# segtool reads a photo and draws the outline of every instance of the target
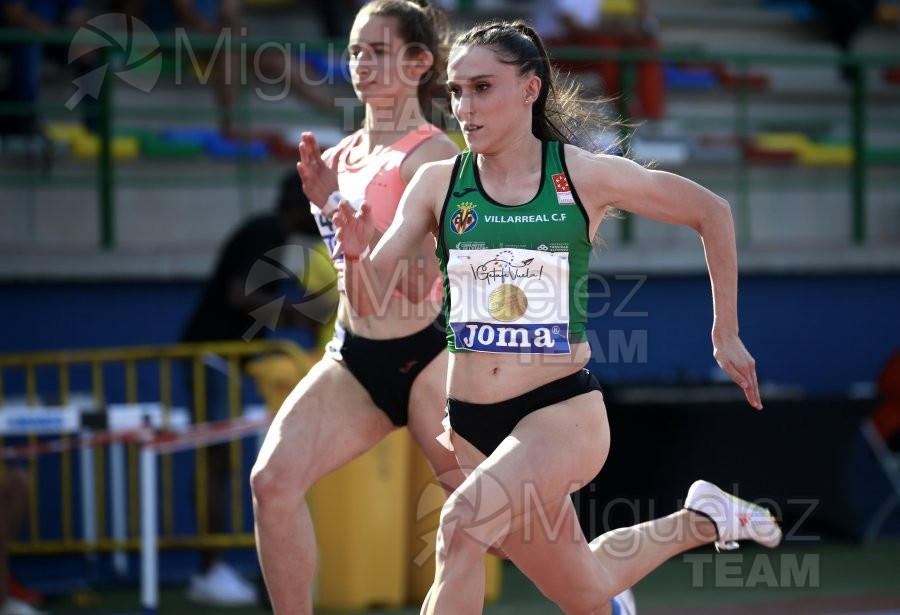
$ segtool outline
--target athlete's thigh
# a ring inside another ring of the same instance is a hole
[[[419,374],[414,383],[410,395],[408,428],[413,438],[423,451],[439,480],[447,487],[454,488],[462,482],[463,477],[459,472],[458,462],[454,454],[440,443],[437,438],[444,430],[442,423],[445,414],[446,402],[446,376],[449,352],[444,350]]]
[[[566,488],[553,484],[550,489],[545,489],[531,478],[536,473],[527,469],[532,462],[528,457],[527,446],[508,438],[492,455],[468,475],[465,482],[453,497],[462,497],[466,508],[472,506],[471,516],[452,525],[454,531],[463,531],[472,539],[486,547],[496,547],[520,569],[548,598],[561,605],[571,598],[573,591],[591,591],[598,586],[597,567],[581,530]],[[466,466],[481,455],[475,448],[471,458],[466,451],[470,445],[463,441],[456,447]],[[452,558],[452,549],[447,556]]]
[[[533,509],[523,516],[501,544],[500,549],[548,598],[558,602],[579,589],[599,587],[598,567],[581,530],[575,510],[568,496],[555,503],[543,502],[544,506]]]
[[[605,460],[609,445],[609,433],[600,393],[591,392],[542,409],[527,415],[487,458],[455,433],[454,444],[462,468],[478,465],[468,476],[455,495],[461,505],[478,506],[472,515],[475,520],[473,527],[467,529],[473,538],[485,544],[492,544],[505,538],[509,532],[527,524],[533,512],[558,506],[573,492],[585,484],[595,476]]]
[[[501,446],[511,442],[518,443],[524,450],[524,459],[519,463],[527,463],[528,479],[551,496],[569,494],[579,489],[597,475],[607,458],[610,445],[610,434],[606,410],[602,394],[598,391],[591,391],[541,409],[526,416],[519,422]]]
[[[499,540],[501,549],[549,597],[558,600],[568,591],[597,587],[597,566],[581,530],[569,495],[595,476],[605,460],[609,445],[609,433],[600,393],[589,393],[537,411],[524,418],[492,454],[482,461],[462,486],[461,491],[470,501],[478,503],[474,527],[467,529],[473,537],[485,544],[495,544]],[[464,466],[477,460],[482,454],[465,442],[456,448]]]
[[[274,465],[295,475],[301,484],[305,482],[307,486],[370,449],[395,428],[385,414],[375,406],[367,392],[345,367],[328,357],[324,357],[309,371],[288,396],[273,420],[260,451],[257,462],[270,467]]]
[[[580,488],[594,477],[605,462],[609,448],[609,429],[602,397],[599,392],[593,391],[546,407],[529,414],[522,419],[491,455],[486,457],[458,434],[453,435],[454,445],[460,464],[464,467],[478,466],[479,473],[488,474],[492,481],[503,487],[502,491],[518,494],[513,511],[516,515],[527,509],[529,501],[522,497],[523,490],[529,492],[537,490],[551,500],[559,499]],[[497,497],[511,497],[500,492]]]

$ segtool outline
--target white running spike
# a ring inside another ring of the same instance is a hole
[[[769,510],[731,495],[709,482],[698,479],[690,488],[685,503],[685,509],[705,516],[715,523],[717,531],[716,549],[721,550],[732,550],[738,548],[738,542],[742,540],[751,540],[769,548],[773,548],[779,545],[782,539],[782,532],[777,522]]]

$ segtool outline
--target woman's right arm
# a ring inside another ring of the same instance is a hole
[[[323,210],[331,193],[338,190],[337,174],[334,169],[330,157],[326,160],[323,156],[317,141],[311,132],[303,132],[298,147],[300,161],[297,164],[297,170],[301,180],[304,193],[311,203]],[[333,212],[322,212],[329,218]]]
[[[365,317],[382,313],[394,289],[416,281],[411,279],[419,268],[418,257],[421,244],[424,238],[437,231],[437,219],[449,182],[454,160],[425,164],[417,171],[405,191],[391,225],[370,254],[365,253],[375,230],[368,205],[364,203],[358,212],[354,212],[347,202],[342,202],[339,212],[332,218],[337,230],[337,250],[342,250],[345,258],[345,291],[350,304],[358,315]]]

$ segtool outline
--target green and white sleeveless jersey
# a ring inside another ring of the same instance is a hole
[[[437,251],[443,276],[448,345],[452,352],[473,351],[505,353],[570,353],[570,342],[583,341],[588,299],[588,266],[592,244],[589,235],[589,218],[568,178],[562,142],[544,142],[542,172],[539,192],[530,202],[513,206],[500,204],[487,195],[481,184],[474,154],[467,150],[457,156],[452,179],[441,214]]]

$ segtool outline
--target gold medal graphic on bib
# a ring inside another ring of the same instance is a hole
[[[491,316],[497,320],[503,322],[510,322],[516,320],[524,315],[526,311],[528,303],[526,295],[520,288],[511,284],[504,284],[491,291],[488,300],[488,309]]]

